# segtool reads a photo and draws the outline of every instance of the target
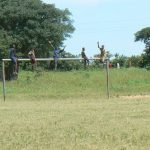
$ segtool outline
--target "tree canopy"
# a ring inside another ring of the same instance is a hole
[[[145,43],[147,45],[145,46],[150,46],[150,27],[145,27],[147,28],[144,28],[136,33],[135,34],[135,41],[141,41]]]
[[[36,48],[36,52],[39,57],[47,57],[49,54],[50,47],[48,43],[48,40],[53,40],[54,47],[58,47],[63,45],[63,41],[67,39],[66,38],[70,37],[74,30],[74,28],[72,24],[71,15],[70,11],[67,9],[62,10],[58,8],[54,7],[56,6],[52,4],[46,4],[39,0],[0,0],[0,48],[3,49],[8,49],[8,48],[10,44],[14,43],[18,46],[17,47],[22,54],[26,55],[31,48]]]
[[[150,27],[145,27],[147,28],[144,28],[136,33],[135,34],[135,41],[140,41],[144,42],[145,45],[144,54],[142,54],[143,61],[142,59],[143,65],[144,67],[149,66],[150,66]]]

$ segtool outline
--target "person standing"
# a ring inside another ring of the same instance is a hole
[[[100,60],[103,64],[106,58],[106,56],[107,54],[103,44],[100,48],[99,43],[98,41],[97,44],[100,51]]]
[[[53,55],[55,67],[55,70],[57,70],[57,67],[59,55],[60,53],[61,55],[62,51],[63,53],[66,47],[65,45],[63,49],[55,48],[52,43],[52,41],[49,41],[49,43],[53,49]]]
[[[36,59],[35,54],[35,50],[33,48],[29,51],[28,56],[30,59],[32,66],[32,70],[34,70],[34,67],[36,63],[35,57]]]
[[[120,69],[120,65],[121,64],[117,63],[117,69]]]
[[[9,57],[11,60],[13,64],[13,74],[16,75],[17,75],[18,70],[18,66],[17,61],[18,60],[17,57],[16,52],[16,48],[15,44],[11,45],[10,44],[9,53]]]
[[[85,48],[83,46],[82,50],[81,55],[83,59],[84,63],[84,69],[86,69],[88,63],[89,66],[89,60],[86,55],[85,52]]]

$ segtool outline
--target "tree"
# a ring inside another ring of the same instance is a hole
[[[13,43],[17,44],[17,48],[20,50],[18,51],[24,55],[27,55],[28,51],[33,47],[37,48],[36,49],[36,56],[41,57],[47,57],[49,54],[50,47],[48,44],[48,40],[53,40],[54,46],[58,47],[63,45],[63,41],[70,37],[74,30],[74,26],[73,28],[71,17],[70,19],[71,14],[68,9],[62,10],[59,9],[54,6],[56,5],[50,4],[46,4],[39,0],[0,0],[0,48],[6,50],[11,43]]]
[[[136,33],[135,34],[135,41],[140,41],[144,42],[145,46],[144,53],[142,55],[143,60],[142,63],[143,67],[149,66],[150,64],[150,27],[145,27],[147,28],[144,28]]]
[[[129,57],[128,58],[127,63],[127,67],[142,67],[143,63],[143,59],[142,55],[140,56],[131,55],[133,56]]]
[[[119,63],[121,67],[126,67],[127,65],[127,63],[128,57],[124,56],[125,55],[120,55],[117,53],[116,52],[115,57],[112,61],[113,66],[114,66],[118,65],[116,64]]]
[[[150,46],[149,43],[150,45],[150,27],[145,27],[147,28],[144,28],[136,33],[135,34],[135,41],[141,41],[145,43],[147,45],[145,46]]]

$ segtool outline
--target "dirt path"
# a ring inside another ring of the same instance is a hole
[[[131,100],[129,99],[150,99],[150,95],[133,95],[129,96],[120,96],[120,98]]]

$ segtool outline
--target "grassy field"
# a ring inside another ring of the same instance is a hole
[[[23,96],[29,98],[34,97],[36,101],[39,96],[47,98],[57,99],[84,98],[106,98],[106,70],[100,70],[95,71],[83,71],[61,72],[33,72],[28,71],[19,73],[19,79],[16,81],[6,82],[6,87],[7,97],[10,98],[14,97],[18,98]],[[132,68],[130,69],[114,69],[110,70],[110,93],[111,97],[118,97],[122,95],[137,95],[149,94],[150,88],[150,82],[149,78],[150,76],[150,72],[145,70]],[[0,88],[2,88],[1,84]]]
[[[106,99],[106,88],[105,71],[85,71],[63,72],[40,72],[36,73],[28,72],[21,72],[17,81],[6,82],[7,92],[6,102],[3,102],[1,93],[0,112],[0,150],[150,150],[150,98],[135,98],[131,99],[127,98],[120,98],[124,95],[140,95],[149,94],[150,88],[149,82],[150,72],[143,70],[131,68],[131,69],[110,70],[110,83],[111,99]]]

